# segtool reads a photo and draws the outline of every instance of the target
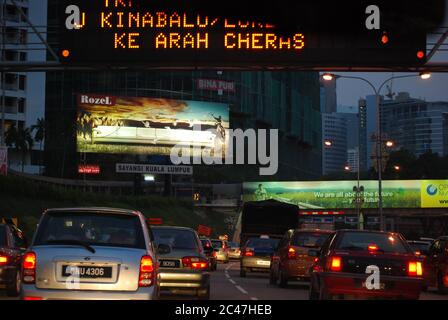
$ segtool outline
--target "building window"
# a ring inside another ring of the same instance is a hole
[[[19,78],[19,90],[20,90],[24,91],[26,88],[26,76],[22,75],[20,75]]]
[[[25,113],[26,104],[26,100],[23,98],[19,98],[18,101],[18,112],[21,113]]]

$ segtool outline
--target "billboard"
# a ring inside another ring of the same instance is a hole
[[[296,205],[303,209],[319,210],[320,209],[352,209],[356,207],[354,200],[356,195],[352,188],[357,185],[357,181],[311,181],[309,182],[258,182],[244,183],[243,188],[243,197],[244,201],[260,201],[272,199]],[[448,208],[448,180],[390,180],[383,182],[382,192],[384,208]],[[361,181],[360,185],[364,187],[363,199],[364,198],[363,208],[377,208],[378,200],[378,181],[374,180]]]
[[[215,147],[217,142],[221,144],[221,148],[225,153],[228,139],[226,132],[229,128],[229,107],[225,104],[207,102],[138,97],[123,97],[105,96],[90,94],[79,94],[78,99],[77,132],[77,151],[85,153],[143,154],[169,155],[173,146],[194,148]]]

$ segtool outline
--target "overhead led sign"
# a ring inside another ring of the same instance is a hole
[[[425,32],[404,34],[396,30],[386,30],[387,20],[382,24],[380,8],[378,8],[378,21],[371,17],[375,12],[369,13],[367,2],[362,1],[353,8],[341,8],[333,14],[339,18],[333,24],[347,27],[341,30],[332,26],[325,11],[319,11],[319,6],[304,2],[293,4],[275,5],[272,14],[259,15],[260,9],[267,2],[261,2],[253,7],[231,0],[211,5],[209,1],[191,1],[95,0],[89,1],[72,0],[61,3],[61,15],[60,53],[61,61],[68,64],[90,64],[118,66],[123,65],[141,65],[159,67],[290,67],[305,65],[333,66],[344,65],[381,65],[393,63],[417,65],[425,62],[425,56],[417,56],[418,52],[426,49]],[[297,8],[301,10],[295,13],[293,25],[290,21],[293,14],[289,11]],[[285,16],[285,21],[277,19],[280,12]],[[331,4],[321,9],[332,10]],[[383,41],[386,33],[388,41]],[[219,4],[223,10],[216,9]],[[232,12],[229,7],[240,13]],[[304,13],[311,12],[311,17]]]

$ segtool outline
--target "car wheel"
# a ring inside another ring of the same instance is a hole
[[[309,296],[309,300],[318,300],[319,298],[319,294],[315,289],[313,284],[311,281],[310,285]]]
[[[442,273],[439,273],[437,277],[437,289],[440,294],[448,294],[448,288],[446,287],[445,286],[443,282],[443,277]]]
[[[6,294],[7,292],[7,296],[12,297],[16,297],[20,295],[21,287],[21,274],[19,270],[17,270],[15,275],[15,279],[11,285],[7,287]]]
[[[280,270],[279,281],[279,287],[283,288],[287,287],[288,284],[288,280],[283,270]]]
[[[319,300],[332,300],[333,298],[330,294],[329,295],[323,287],[320,288],[319,296]]]
[[[270,286],[271,285],[276,285],[277,283],[277,279],[275,275],[275,274],[271,268],[270,274],[269,281]]]
[[[246,269],[244,268],[240,268],[240,277],[244,277],[242,278],[246,277]]]
[[[205,289],[205,292],[198,293],[198,298],[201,300],[210,300],[210,287],[207,287],[206,291]]]

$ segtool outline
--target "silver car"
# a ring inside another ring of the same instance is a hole
[[[199,299],[208,300],[210,297],[210,285],[209,260],[203,251],[203,247],[197,234],[193,229],[180,227],[152,226],[155,241],[159,248],[159,271],[160,287],[163,293],[164,291],[177,295],[182,294],[196,295]]]
[[[124,299],[147,300],[157,299],[159,295],[159,285],[157,279],[157,260],[150,230],[147,226],[143,215],[139,212],[120,209],[104,208],[69,208],[46,210],[42,216],[30,248],[24,255],[22,266],[22,300],[70,299],[95,300],[120,300]]]

